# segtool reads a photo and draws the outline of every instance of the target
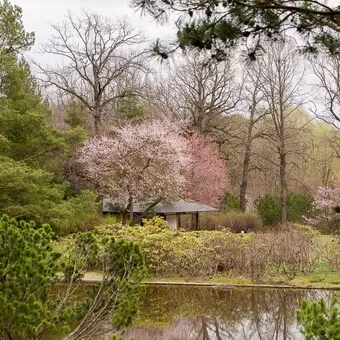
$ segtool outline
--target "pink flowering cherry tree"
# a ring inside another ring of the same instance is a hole
[[[181,136],[179,127],[164,121],[154,120],[137,125],[126,125],[116,131],[113,137],[98,136],[88,140],[78,154],[79,162],[83,164],[88,180],[94,184],[99,194],[103,196],[112,198],[121,205],[122,210],[130,213],[130,220],[133,221],[133,201],[150,202],[148,209],[150,209],[162,200],[175,200],[181,198],[186,186],[185,169],[190,166],[191,158],[187,148],[187,141]]]
[[[318,187],[315,192],[314,196],[313,209],[313,218],[306,218],[306,220],[309,224],[317,226],[317,225],[327,227],[333,230],[336,225],[340,226],[340,187]]]
[[[216,206],[222,196],[226,192],[227,186],[227,169],[224,161],[220,156],[218,149],[209,139],[196,133],[189,138],[188,143],[188,149],[192,159],[186,173],[186,192],[187,196],[193,199],[209,205]]]

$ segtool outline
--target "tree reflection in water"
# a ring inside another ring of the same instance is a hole
[[[225,289],[201,287],[153,286],[145,289],[144,295],[140,307],[139,315],[132,327],[126,330],[125,335],[126,340],[133,337],[137,340],[153,340],[157,339],[176,340],[233,340],[252,340],[256,339],[265,340],[273,340],[304,339],[296,322],[296,310],[304,299],[314,300],[322,297],[328,300],[333,293],[329,291],[317,290],[275,289],[263,289],[243,288]]]

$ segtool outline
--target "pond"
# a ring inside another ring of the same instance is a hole
[[[262,340],[279,339],[304,339],[296,322],[296,311],[303,299],[316,300],[322,297],[329,300],[334,292],[322,290],[275,289],[261,288],[232,288],[177,286],[148,286],[143,293],[139,314],[132,326],[125,331],[123,339],[148,340],[156,340],[160,339],[171,340],[211,340],[227,340],[231,339],[240,340],[264,339]]]

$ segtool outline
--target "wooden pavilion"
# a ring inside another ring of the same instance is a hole
[[[193,200],[182,200],[174,202],[160,202],[153,208],[151,213],[155,215],[163,216],[166,220],[172,230],[177,230],[175,229],[181,228],[181,214],[192,214],[192,230],[198,230],[199,222],[199,212],[212,212],[218,210],[212,207]],[[109,199],[103,199],[103,214],[117,213],[114,202]],[[145,210],[145,205],[135,201],[133,208],[133,212],[134,216],[142,215]]]

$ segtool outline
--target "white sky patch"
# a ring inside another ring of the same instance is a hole
[[[127,18],[131,25],[144,31],[145,36],[151,41],[160,38],[163,40],[168,40],[174,37],[175,29],[175,24],[162,25],[154,20],[149,16],[141,16],[141,12],[136,12],[133,8],[129,6],[129,0],[45,0],[12,0],[11,2],[19,6],[23,9],[23,20],[26,31],[30,32],[34,30],[36,37],[36,42],[34,47],[27,57],[40,61],[46,62],[46,56],[35,53],[41,44],[45,43],[50,38],[53,31],[49,24],[55,24],[64,21],[68,10],[73,14],[79,15],[84,10],[112,18],[123,17]]]

